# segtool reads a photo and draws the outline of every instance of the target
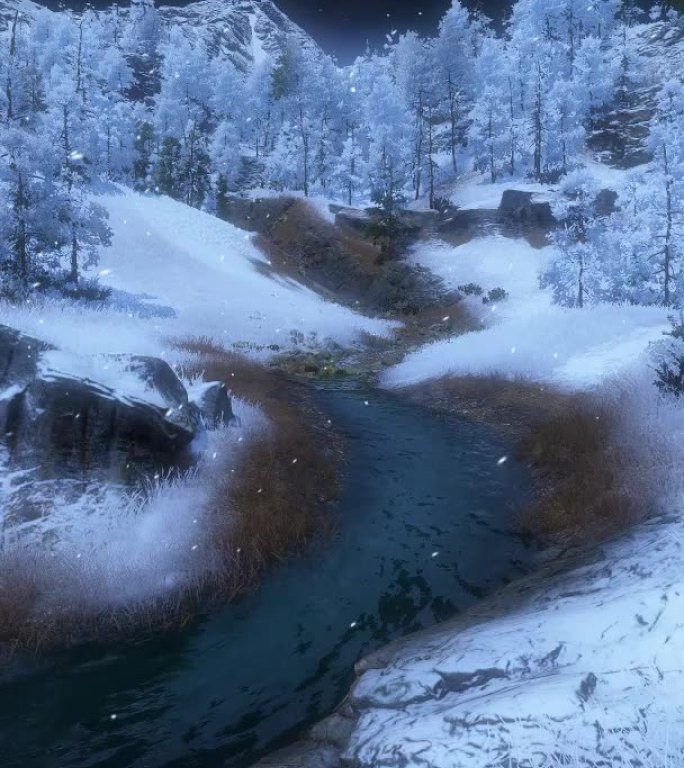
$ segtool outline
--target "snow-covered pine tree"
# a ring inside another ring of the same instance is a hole
[[[598,245],[602,231],[596,210],[596,201],[599,190],[593,177],[583,169],[567,175],[561,186],[562,198],[555,213],[564,225],[555,235],[554,240],[558,253],[541,278],[541,286],[551,288],[555,302],[567,306],[581,308],[597,300],[601,274]]]
[[[681,306],[684,299],[684,288],[682,272],[684,265],[684,134],[684,85],[675,79],[663,84],[658,97],[655,113],[652,121],[649,145],[653,158],[645,179],[651,194],[651,215],[653,240],[649,259],[661,288],[661,300],[666,307]]]

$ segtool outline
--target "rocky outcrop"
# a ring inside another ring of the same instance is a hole
[[[191,400],[183,384],[168,363],[158,358],[124,355],[77,358],[11,328],[0,326],[0,440],[7,446],[13,463],[18,466],[38,462],[56,472],[101,469],[123,476],[146,469],[170,467],[185,463],[189,446],[202,431],[230,421],[234,417],[226,387],[220,384],[206,385],[199,393],[197,402]]]
[[[536,201],[534,192],[511,189],[504,191],[499,207],[495,209],[452,209],[446,212],[437,225],[440,238],[456,246],[466,243],[478,237],[484,237],[494,234],[500,234],[506,237],[526,239],[533,247],[542,247],[548,244],[548,236],[558,225],[548,201]]]

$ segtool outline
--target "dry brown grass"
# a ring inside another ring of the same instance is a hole
[[[46,554],[41,556],[23,552],[4,554],[0,562],[0,663],[11,661],[15,654],[34,655],[87,643],[103,643],[143,638],[159,632],[181,629],[196,617],[206,601],[208,584],[196,584],[162,597],[149,599],[124,606],[101,608],[80,596],[73,584],[64,584],[68,571]]]
[[[269,564],[300,553],[334,528],[331,504],[338,490],[338,462],[342,446],[304,388],[263,367],[199,338],[178,345],[191,356],[187,372],[202,375],[208,380],[225,382],[234,395],[263,409],[272,428],[255,435],[242,450],[238,464],[217,477],[207,512],[211,527],[207,554],[215,567],[196,577],[193,583],[165,595],[130,604],[102,609],[89,595],[92,584],[78,582],[85,577],[46,553],[17,552],[0,555],[0,661],[11,659],[15,652],[35,654],[85,643],[120,642],[184,628],[212,604],[229,600],[255,586]]]
[[[196,357],[191,369],[212,381],[223,381],[238,398],[258,405],[267,415],[271,428],[250,442],[244,450],[237,473],[233,475],[226,474],[213,493],[210,511],[214,522],[212,533],[213,541],[225,564],[223,589],[232,595],[254,585],[265,568],[271,563],[303,552],[314,541],[330,531],[334,525],[330,506],[338,491],[337,467],[342,445],[303,387],[285,379],[280,373],[270,371],[201,339],[183,343],[182,348]]]
[[[335,243],[345,251],[345,255],[359,271],[371,276],[378,272],[379,247],[351,229],[338,227],[327,221],[305,201],[298,199],[292,199],[291,204],[283,215],[273,221],[272,225],[257,240],[284,270],[295,268],[293,274],[298,274],[296,266],[299,261],[297,257],[302,247],[302,234],[306,233],[326,244]],[[287,253],[296,255],[288,257]]]
[[[535,500],[520,514],[520,527],[522,532],[545,543],[578,544],[599,541],[651,515],[656,505],[657,469],[640,454],[638,436],[625,434],[621,415],[628,406],[620,392],[607,396],[562,393],[546,386],[522,380],[512,381],[497,376],[485,377],[466,376],[445,378],[407,391],[410,397],[431,407],[476,419],[506,430],[517,440],[519,458],[531,467],[536,489]]]
[[[616,402],[586,395],[570,396],[560,411],[531,426],[529,433],[519,444],[519,456],[531,465],[537,478],[538,497],[523,513],[521,521],[523,530],[543,539],[582,542],[600,540],[649,517],[656,508],[654,467],[646,467],[639,453],[636,435],[623,440],[619,412]]]

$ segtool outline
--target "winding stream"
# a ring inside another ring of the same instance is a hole
[[[57,667],[0,685],[0,764],[4,768],[127,768],[248,766],[265,751],[294,739],[304,727],[329,713],[349,690],[354,662],[363,654],[400,635],[442,621],[526,570],[531,554],[510,530],[513,512],[530,491],[525,470],[511,461],[497,464],[510,448],[504,439],[483,426],[450,420],[376,391],[329,389],[320,392],[321,404],[347,438],[350,458],[340,511],[340,531],[333,541],[307,558],[281,566],[267,577],[261,590],[178,636],[102,654],[80,651],[61,660]]]

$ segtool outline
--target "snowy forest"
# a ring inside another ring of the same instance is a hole
[[[679,307],[683,297],[680,205],[684,194],[684,85],[674,80],[658,88],[650,118],[649,163],[636,170],[628,192],[613,212],[595,210],[597,188],[582,168],[588,142],[608,105],[629,107],[635,87],[648,88],[646,69],[630,32],[640,12],[619,0],[518,0],[502,35],[483,16],[454,1],[433,39],[390,33],[382,52],[369,52],[344,69],[318,48],[291,41],[275,63],[266,56],[248,73],[210,55],[200,42],[190,42],[179,27],[165,27],[151,0],[136,0],[129,9],[40,16],[29,25],[18,11],[1,40],[7,55],[0,60],[0,188],[7,203],[0,211],[0,255],[3,294],[16,297],[56,289],[74,296],[99,295],[88,274],[110,237],[106,214],[89,192],[104,180],[171,197],[220,216],[227,195],[257,189],[325,196],[352,205],[372,201],[386,211],[424,197],[432,209],[441,206],[440,185],[456,182],[463,171],[481,170],[492,182],[515,178],[560,183],[566,199],[566,225],[556,237],[562,254],[543,277],[560,303],[576,307],[603,300]],[[653,20],[677,13],[663,5],[650,12]]]

